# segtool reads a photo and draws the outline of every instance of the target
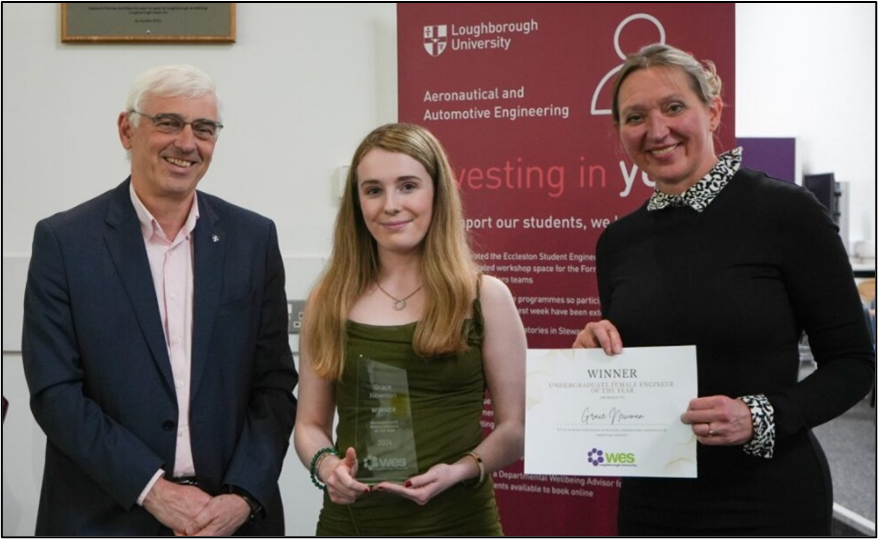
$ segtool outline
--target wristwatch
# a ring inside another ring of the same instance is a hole
[[[262,507],[248,492],[241,488],[230,484],[228,493],[240,496],[247,504],[250,509],[249,520],[251,522],[255,520],[262,513],[263,509]]]

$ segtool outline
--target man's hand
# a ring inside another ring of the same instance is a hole
[[[231,535],[248,520],[250,513],[250,507],[242,497],[236,494],[224,494],[213,498],[195,518],[185,528],[185,535],[210,536],[227,536]]]
[[[161,477],[146,496],[142,506],[158,520],[177,534],[182,534],[188,525],[208,504],[212,497],[194,485],[178,485]]]

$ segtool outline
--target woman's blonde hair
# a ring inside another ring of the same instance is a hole
[[[633,73],[642,69],[657,67],[679,68],[688,75],[692,89],[704,104],[709,105],[714,97],[721,97],[722,87],[722,82],[712,61],[708,60],[700,62],[690,54],[672,46],[660,43],[643,46],[638,52],[628,56],[616,78],[613,86],[612,115],[615,123],[619,124],[620,119],[619,114],[618,97],[620,88],[625,79]]]
[[[379,127],[366,136],[357,149],[352,159],[335,227],[332,254],[309,300],[308,318],[303,337],[308,341],[308,352],[312,367],[317,374],[328,379],[340,379],[344,364],[347,316],[356,301],[376,280],[380,272],[377,245],[366,226],[359,200],[357,169],[364,156],[374,148],[406,154],[422,164],[433,180],[434,190],[432,221],[422,244],[421,274],[427,298],[423,315],[416,328],[413,344],[415,352],[426,358],[465,350],[467,346],[464,327],[475,293],[476,268],[463,224],[463,211],[457,184],[446,153],[440,142],[425,128],[414,124],[396,123]]]

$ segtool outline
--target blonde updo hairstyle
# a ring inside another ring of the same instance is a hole
[[[651,44],[643,47],[636,53],[629,55],[615,80],[613,88],[612,113],[614,122],[618,125],[620,120],[619,113],[618,97],[620,88],[625,79],[633,73],[640,70],[655,67],[677,68],[687,74],[694,92],[705,105],[710,105],[714,97],[721,97],[722,82],[712,61],[708,60],[701,62],[688,53],[669,45],[663,44]]]

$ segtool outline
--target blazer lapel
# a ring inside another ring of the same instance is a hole
[[[110,202],[106,221],[108,228],[105,237],[106,244],[151,352],[170,389],[174,387],[168,352],[148,259],[139,222],[130,199],[129,186],[130,178],[116,188]]]
[[[217,310],[220,302],[224,268],[224,261],[227,243],[219,218],[204,196],[198,193],[198,200],[200,217],[194,231],[194,277],[193,330],[191,359],[192,373],[190,395],[194,396],[208,362],[208,350]]]

